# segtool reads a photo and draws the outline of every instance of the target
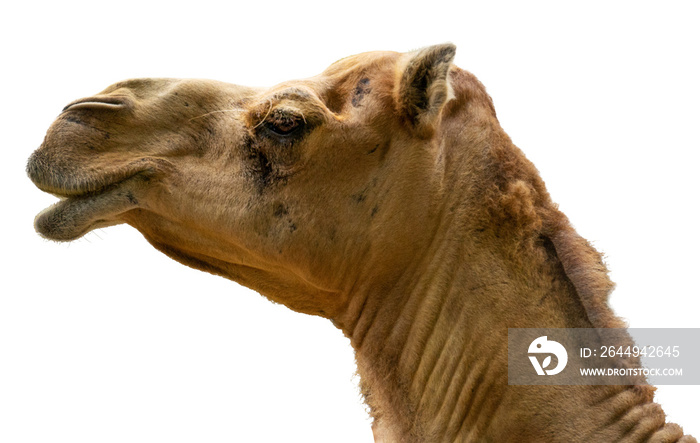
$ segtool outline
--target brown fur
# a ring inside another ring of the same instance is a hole
[[[552,201],[536,169],[501,129],[490,97],[475,76],[451,64],[456,48],[448,44],[405,54],[386,52],[369,53],[342,59],[314,78],[281,84],[269,89],[255,89],[202,80],[146,79],[117,83],[96,96],[70,104],[48,131],[44,144],[29,159],[28,174],[39,188],[65,198],[36,217],[36,229],[48,239],[72,240],[95,228],[126,222],[136,228],[158,249],[184,264],[235,280],[296,311],[327,317],[349,337],[355,350],[363,394],[370,407],[377,441],[562,441],[695,441],[674,424],[665,424],[664,412],[653,401],[653,388],[646,386],[508,386],[507,381],[507,327],[622,327],[606,301],[613,286],[599,253],[580,237]]]

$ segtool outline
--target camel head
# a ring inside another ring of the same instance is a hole
[[[430,227],[435,224],[435,192],[443,185],[435,172],[442,162],[437,129],[446,104],[452,98],[449,73],[455,50],[453,45],[441,45],[406,54],[383,52],[363,54],[338,61],[317,77],[283,83],[271,88],[253,88],[206,80],[138,79],[118,83],[93,96],[69,103],[51,126],[41,147],[28,159],[28,174],[37,187],[62,199],[36,217],[35,228],[44,238],[70,242],[97,228],[126,223],[138,229],[153,246],[184,264],[230,278],[298,311],[332,317],[345,301],[343,296],[358,279],[374,274],[390,278],[405,266],[429,241]]]
[[[144,79],[120,82],[93,96],[70,103],[51,126],[41,147],[29,159],[27,172],[37,187],[62,199],[35,217],[35,229],[48,240],[71,241],[94,229],[124,223],[134,226],[157,249],[186,265],[232,279],[296,311],[327,317],[348,336],[355,350],[361,390],[370,409],[376,441],[536,441],[559,433],[558,441],[616,441],[631,429],[654,436],[653,441],[679,441],[681,428],[666,421],[650,386],[510,386],[507,382],[507,332],[510,327],[599,328],[625,327],[606,303],[612,285],[601,257],[575,230],[552,202],[536,169],[512,143],[499,124],[490,98],[477,78],[453,65],[454,45],[440,45],[409,53],[373,52],[342,59],[317,76],[264,89],[202,80]]]

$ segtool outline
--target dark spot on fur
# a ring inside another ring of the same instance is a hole
[[[371,182],[366,185],[360,192],[351,196],[356,203],[361,203],[365,201],[370,191],[377,186],[378,180],[376,177],[371,180]]]
[[[104,135],[104,139],[110,139],[111,137],[109,133],[105,133]]]
[[[364,189],[364,190],[357,194],[352,195],[353,200],[357,203],[361,203],[366,199],[367,195],[367,189]]]
[[[378,211],[378,206],[377,206],[373,207],[373,208],[371,212],[371,217],[374,217]]]
[[[136,205],[138,204],[138,201],[131,191],[127,192],[126,196],[130,203]]]
[[[91,145],[89,145],[88,148],[90,150],[95,150],[95,147]]]
[[[365,96],[371,92],[370,82],[369,78],[362,78],[358,83],[353,92],[352,100],[351,100],[353,107],[358,107],[361,103]]]
[[[245,144],[245,159],[247,163],[249,175],[254,181],[259,193],[262,193],[271,183],[273,175],[272,172],[272,166],[267,156],[256,147],[251,137]]]
[[[81,125],[86,125],[86,123],[82,120],[78,118],[73,115],[68,116],[64,117],[65,120],[69,122],[74,123]]]
[[[294,223],[290,223],[289,227],[289,231],[292,232],[294,232],[297,228],[297,227]]]
[[[184,105],[185,107],[189,107],[189,103],[185,102]]]
[[[270,185],[272,178],[272,167],[267,157],[262,153],[258,151],[254,158],[256,163],[255,166],[258,174],[257,179],[260,190],[265,188]]]
[[[274,217],[279,218],[289,214],[287,207],[282,203],[277,203],[276,202],[273,208],[273,213]]]
[[[378,152],[379,157],[379,161],[384,161],[388,152],[390,148],[390,142],[387,141],[376,145],[375,148],[370,151],[368,151],[368,154],[372,154],[376,152]]]
[[[245,175],[253,184],[257,189],[258,193],[261,194],[270,186],[283,186],[287,184],[290,176],[294,174],[283,166],[292,163],[279,158],[281,154],[274,149],[270,147],[267,140],[259,140],[253,137],[247,137],[243,146],[243,161],[245,165]]]

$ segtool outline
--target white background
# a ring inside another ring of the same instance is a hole
[[[70,1],[12,3],[0,11],[2,98],[0,113],[2,161],[2,283],[0,303],[0,442],[370,442],[370,424],[357,393],[353,357],[348,341],[325,320],[294,313],[230,282],[177,264],[151,248],[134,229],[124,226],[99,231],[68,245],[42,240],[32,229],[33,216],[56,199],[37,190],[24,175],[25,162],[63,106],[73,99],[94,94],[113,82],[132,77],[200,77],[258,86],[314,75],[339,58],[366,50],[385,49],[403,51],[450,40],[459,46],[456,64],[475,73],[489,89],[503,127],[538,167],[552,195],[583,236],[605,253],[617,287],[611,299],[614,309],[634,327],[699,327],[698,163],[700,17],[694,2],[490,2],[488,7],[461,2],[403,2],[390,6],[376,1],[330,2],[212,2]],[[673,420],[700,437],[699,386],[659,387],[657,398]]]

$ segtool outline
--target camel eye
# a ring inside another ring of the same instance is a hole
[[[302,117],[286,113],[276,113],[271,116],[268,119],[265,123],[265,127],[271,132],[279,136],[289,136],[297,132],[303,127],[305,122]]]

